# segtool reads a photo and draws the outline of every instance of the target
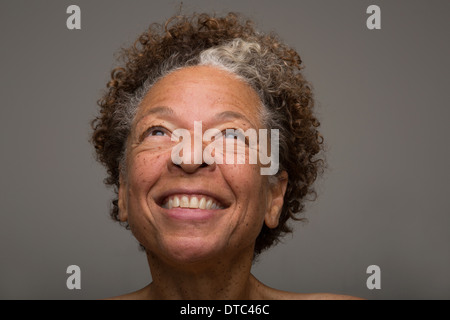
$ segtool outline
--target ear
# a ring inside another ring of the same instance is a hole
[[[122,222],[126,222],[128,218],[128,214],[127,210],[128,206],[127,199],[127,194],[126,189],[127,191],[127,186],[124,178],[123,177],[122,173],[120,173],[119,179],[118,200],[119,216],[119,220]]]
[[[267,226],[272,229],[277,227],[279,223],[279,218],[283,207],[284,201],[284,196],[286,191],[288,180],[288,175],[286,171],[283,171],[278,175],[278,179],[276,183],[270,187],[271,199],[271,203],[269,203],[269,207],[266,213],[264,221]]]

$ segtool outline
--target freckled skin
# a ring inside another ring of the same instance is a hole
[[[281,180],[276,187],[269,187],[267,176],[260,175],[260,165],[250,164],[247,157],[246,164],[213,164],[204,166],[192,164],[175,165],[171,158],[171,151],[175,144],[168,135],[176,129],[183,128],[193,133],[195,121],[202,121],[203,131],[214,127],[221,131],[228,128],[257,129],[262,128],[258,116],[259,100],[257,95],[248,85],[222,70],[205,66],[186,68],[172,73],[157,82],[146,95],[138,110],[128,142],[126,177],[121,177],[119,192],[120,219],[128,222],[135,237],[145,247],[153,280],[151,284],[137,292],[117,298],[148,299],[188,298],[201,299],[257,299],[283,296],[283,292],[266,287],[250,274],[256,237],[264,223],[269,227],[276,227],[288,179]],[[184,220],[171,220],[157,202],[158,196],[174,188],[204,189],[216,194],[226,206],[223,210],[204,221]],[[217,115],[222,112],[240,113],[246,121],[240,118],[217,121]],[[162,128],[157,134],[146,136],[141,140],[141,135],[154,127]],[[162,106],[170,108],[171,112],[160,112]]]
[[[202,121],[204,131],[210,128],[260,128],[258,116],[259,101],[255,92],[244,83],[221,71],[208,67],[201,67],[193,72],[184,70],[171,74],[156,84],[146,96],[136,116],[137,124],[133,131],[138,133],[131,139],[132,145],[127,156],[128,188],[127,219],[135,236],[147,249],[176,263],[207,259],[227,254],[231,257],[236,254],[235,248],[252,252],[252,247],[271,205],[271,198],[266,176],[261,176],[258,165],[215,164],[206,168],[200,168],[193,174],[188,174],[171,162],[170,152],[173,145],[168,137],[151,137],[141,142],[135,139],[152,124],[164,126],[169,129],[182,128],[193,131],[194,121]],[[152,196],[168,185],[175,187],[182,185],[202,186],[221,194],[231,205],[226,215],[207,225],[170,224],[164,222],[153,200]],[[211,124],[216,114],[224,111],[232,111],[242,113],[250,122],[237,121]],[[147,111],[159,106],[169,106],[174,112],[174,118],[154,115],[141,118]],[[143,234],[139,229],[146,224],[152,232]],[[145,178],[136,181],[133,177]]]

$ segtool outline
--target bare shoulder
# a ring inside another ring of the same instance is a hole
[[[353,296],[347,295],[328,293],[299,293],[283,291],[272,289],[274,291],[268,293],[273,299],[284,300],[365,300],[365,299]]]
[[[132,293],[125,294],[117,296],[115,296],[103,299],[101,300],[140,300],[140,294],[139,296],[136,292],[132,292]]]
[[[121,295],[108,298],[102,300],[142,300],[148,298],[146,297],[148,290],[147,292],[147,287],[145,287],[137,291]]]
[[[315,293],[311,294],[306,294],[307,298],[307,300],[365,300],[365,299],[358,297],[347,295],[338,294],[326,293]]]
[[[132,293],[125,294],[123,295],[115,296],[103,299],[101,300],[139,300],[139,296],[134,292]]]
[[[327,293],[299,293],[284,291],[272,288],[265,285],[258,281],[256,281],[255,292],[257,292],[257,299],[270,300],[333,300],[365,300],[365,299],[353,296],[347,295]]]

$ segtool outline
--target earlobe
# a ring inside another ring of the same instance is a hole
[[[269,213],[265,215],[265,222],[266,226],[272,229],[277,227],[279,223],[279,219],[281,212],[280,208],[276,205],[273,205]]]
[[[126,222],[128,218],[127,209],[126,185],[121,174],[119,179],[118,200],[118,206],[119,212],[118,217],[121,222]]]
[[[279,223],[279,219],[281,214],[284,202],[284,196],[287,188],[288,176],[286,171],[282,171],[278,177],[277,183],[271,187],[271,191],[272,199],[269,205],[269,209],[265,216],[265,223],[268,227],[272,229],[277,227]]]

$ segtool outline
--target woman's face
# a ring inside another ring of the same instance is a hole
[[[120,220],[128,222],[135,237],[152,254],[173,262],[192,262],[213,258],[224,258],[245,251],[253,252],[253,246],[264,222],[271,228],[277,225],[285,188],[280,186],[270,187],[267,176],[260,175],[260,164],[249,164],[247,151],[245,164],[214,164],[209,165],[193,164],[174,164],[171,156],[172,148],[180,142],[170,140],[174,131],[181,128],[188,130],[194,142],[194,121],[201,121],[202,133],[214,127],[219,130],[261,128],[259,113],[260,104],[258,96],[251,87],[227,72],[208,66],[198,66],[175,71],[157,82],[146,95],[137,112],[127,144],[127,163],[126,174],[122,176],[119,191]],[[225,135],[224,139],[234,138]]]

